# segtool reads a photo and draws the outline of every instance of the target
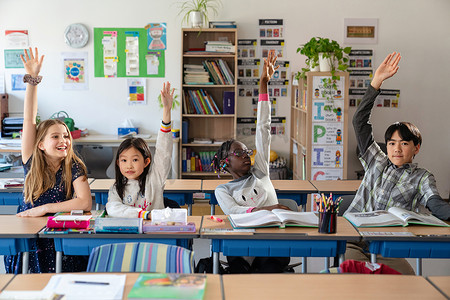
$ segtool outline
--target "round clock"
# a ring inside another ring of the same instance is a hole
[[[76,48],[80,48],[84,47],[87,43],[89,38],[89,33],[87,27],[79,23],[74,23],[76,24],[72,24],[67,27],[64,34],[65,38],[65,42],[71,47]]]

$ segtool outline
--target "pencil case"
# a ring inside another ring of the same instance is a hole
[[[90,220],[58,220],[54,219],[57,217],[53,216],[49,216],[47,222],[47,228],[69,228],[80,229],[84,229],[88,228],[90,224]]]

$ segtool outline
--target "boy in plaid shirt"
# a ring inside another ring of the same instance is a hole
[[[428,170],[420,168],[412,162],[415,155],[419,153],[422,140],[421,134],[416,126],[408,122],[397,122],[393,124],[386,130],[385,137],[387,148],[387,156],[383,152],[373,138],[372,126],[369,121],[374,102],[379,93],[383,81],[393,76],[399,68],[398,64],[401,58],[399,53],[394,52],[388,55],[376,71],[374,77],[353,118],[353,124],[357,139],[359,149],[361,154],[360,159],[365,171],[365,175],[356,196],[346,212],[368,212],[378,210],[387,210],[391,207],[400,207],[412,211],[418,211],[420,205],[426,207],[437,217],[443,220],[450,220],[450,205],[440,198],[434,177]],[[369,260],[370,256],[364,251],[367,246],[361,243],[355,244],[348,243],[346,254],[346,259]],[[414,274],[413,270],[405,259],[380,258],[379,261],[384,263],[404,274]]]

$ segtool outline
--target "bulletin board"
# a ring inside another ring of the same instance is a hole
[[[148,50],[147,31],[145,28],[94,28],[94,73],[95,77],[165,77],[165,51],[161,50]],[[111,36],[110,32],[114,32],[117,34],[116,38],[117,46],[117,59],[116,61],[117,65],[116,76],[111,76],[105,75],[104,62],[103,38]],[[139,71],[134,75],[127,75],[126,54],[126,39],[131,36],[134,36],[138,38],[139,64]],[[157,57],[159,63],[157,66],[157,72],[152,72],[155,74],[149,74],[147,65],[149,56],[153,57]]]

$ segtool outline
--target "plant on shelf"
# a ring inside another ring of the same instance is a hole
[[[191,27],[196,27],[200,28],[203,27],[203,21],[209,22],[209,18],[208,15],[210,11],[217,16],[219,8],[223,5],[220,0],[187,0],[180,3],[180,10],[178,15],[183,15],[183,21]]]
[[[318,44],[318,39],[320,38],[313,37],[310,41],[302,45],[301,47],[297,48],[297,53],[299,53],[306,56],[305,62],[307,67],[302,69],[301,71],[297,73],[296,78],[297,80],[301,78],[306,80],[306,72],[308,72],[312,70],[314,71],[319,65],[319,52],[317,52]]]

